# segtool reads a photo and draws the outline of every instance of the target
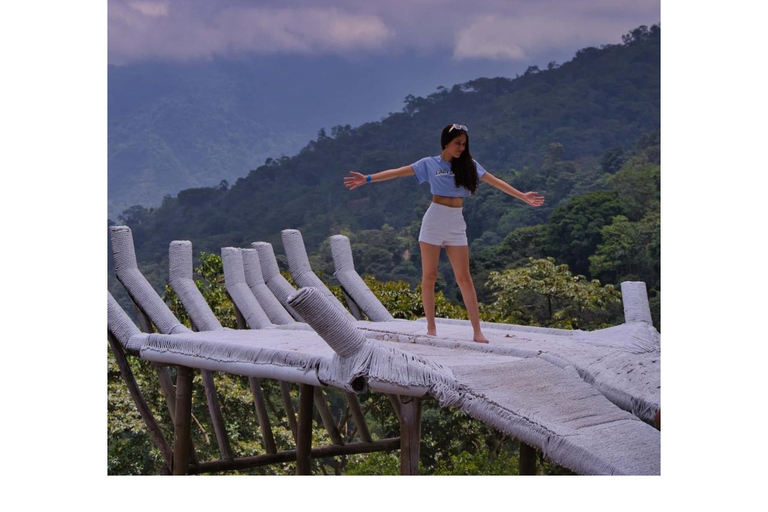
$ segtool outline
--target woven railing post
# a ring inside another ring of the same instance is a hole
[[[194,281],[193,274],[193,251],[191,241],[173,241],[169,246],[169,283],[179,298],[196,329],[202,331],[210,331],[224,329],[211,310]]]
[[[362,333],[356,329],[350,320],[339,312],[327,299],[321,291],[314,288],[303,288],[290,296],[288,300],[291,305],[319,335],[323,338],[334,351],[342,357],[351,357],[364,347],[366,339]]]
[[[636,281],[627,281],[621,283],[621,288],[625,319],[625,323],[636,322],[640,322],[652,324],[652,320],[646,285],[644,282]]]
[[[300,322],[304,321],[299,314],[292,308],[288,302],[288,296],[296,291],[294,287],[282,276],[271,244],[266,242],[254,242],[250,245],[257,251],[263,277],[265,282],[272,293],[293,318]]]
[[[108,291],[108,330],[112,333],[123,348],[130,353],[134,354],[138,354],[141,347],[141,341],[137,339],[130,340],[132,337],[141,333],[112,295]]]
[[[330,243],[335,269],[334,275],[344,290],[364,312],[371,321],[378,322],[393,321],[393,317],[369,288],[355,270],[350,243],[348,237],[341,235],[330,236]]]
[[[154,289],[141,273],[138,268],[131,230],[126,226],[112,226],[109,228],[115,271],[118,279],[123,285],[133,300],[147,315],[160,332],[170,334],[190,331],[179,322]]]
[[[324,294],[328,300],[344,314],[352,316],[342,304],[316,275],[311,268],[302,235],[298,230],[292,229],[287,229],[282,231],[282,240],[288,261],[289,269],[294,280],[299,287],[312,287],[316,288]]]
[[[278,300],[266,284],[262,272],[257,249],[241,249],[246,282],[252,293],[269,318],[271,322],[277,325],[291,324],[295,322],[294,318],[290,315]]]
[[[252,329],[259,329],[274,326],[264,311],[256,300],[246,283],[243,265],[243,259],[240,250],[234,247],[223,247],[221,251],[222,260],[227,291],[235,304],[245,319],[248,325]]]
[[[218,331],[223,329],[194,282],[193,277],[193,253],[191,241],[173,241],[169,246],[169,278],[170,284],[179,297],[194,327],[200,331]],[[208,370],[201,370],[202,378],[208,407],[221,455],[224,460],[233,460],[233,454],[228,437],[212,372]]]

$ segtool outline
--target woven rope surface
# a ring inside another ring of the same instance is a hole
[[[139,330],[109,292],[108,293],[108,329],[125,349],[132,353],[137,353],[142,346],[134,336],[140,334]]]
[[[627,281],[621,283],[621,288],[625,317],[625,322],[640,322],[652,324],[652,320],[646,286],[644,282],[633,282]]]
[[[397,322],[357,322],[356,326],[365,331],[367,336],[384,340],[399,341],[405,344],[416,343],[448,348],[462,347],[471,350],[522,357],[537,357],[561,367],[572,366],[577,370],[585,382],[592,385],[618,406],[651,423],[660,402],[660,352],[656,344],[638,341],[641,335],[647,333],[647,326],[640,324],[615,326],[607,335],[599,331],[582,333],[573,337],[553,336],[538,332],[513,332],[501,330],[485,329],[484,333],[490,341],[489,345],[471,342],[472,328],[459,325],[438,325],[438,337],[425,336],[425,324],[418,322]]]

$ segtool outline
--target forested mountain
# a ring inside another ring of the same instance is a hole
[[[644,251],[653,246],[658,227],[658,187],[660,100],[660,27],[634,29],[621,44],[580,50],[570,62],[533,67],[517,79],[483,78],[439,90],[427,97],[407,96],[403,111],[359,127],[335,126],[329,134],[322,131],[295,156],[269,160],[230,186],[191,189],[166,197],[160,207],[148,209],[138,206],[126,210],[118,219],[132,228],[140,264],[159,286],[166,278],[168,243],[176,239],[191,240],[196,251],[216,252],[225,245],[245,246],[255,240],[270,241],[281,254],[280,231],[287,228],[300,229],[318,270],[329,273],[332,268],[326,238],[335,233],[352,235],[358,271],[372,273],[378,278],[418,281],[418,224],[431,199],[427,186],[418,187],[411,177],[347,191],[341,180],[351,170],[369,173],[409,164],[424,156],[440,153],[439,132],[446,123],[458,122],[468,126],[472,154],[486,169],[524,191],[537,190],[546,196],[546,205],[536,210],[484,184],[464,205],[476,272],[481,274],[520,264],[529,256],[551,256],[570,265],[573,272],[615,281],[628,276],[657,281],[658,270],[642,255],[634,255],[631,262],[615,258],[627,251],[604,246],[613,234],[617,244],[633,232],[634,242],[645,240]],[[476,277],[481,299],[489,297]]]

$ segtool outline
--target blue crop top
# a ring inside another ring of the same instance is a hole
[[[430,188],[432,195],[439,195],[449,197],[468,197],[472,194],[466,187],[455,187],[454,174],[451,170],[451,163],[444,161],[439,154],[438,156],[423,158],[411,165],[415,172],[415,177],[419,184],[429,181]],[[479,180],[487,171],[480,164],[475,161]]]

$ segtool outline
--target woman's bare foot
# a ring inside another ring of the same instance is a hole
[[[431,326],[433,327],[428,327],[427,331],[427,335],[430,336],[436,336],[436,326]]]
[[[473,341],[480,343],[489,343],[489,340],[481,333],[483,332],[478,332],[474,334]]]

